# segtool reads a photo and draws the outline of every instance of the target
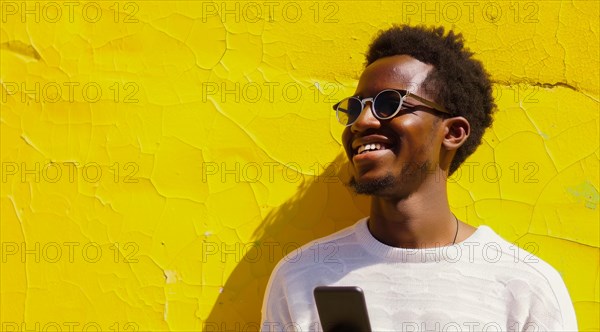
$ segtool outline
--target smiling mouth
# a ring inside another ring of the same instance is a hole
[[[378,158],[386,152],[398,153],[397,149],[398,145],[390,142],[376,142],[374,143],[368,143],[360,145],[352,150],[352,155],[349,159],[354,159],[354,157],[357,157],[362,160],[362,159],[367,158],[367,159]]]
[[[372,143],[368,144],[360,145],[354,152],[355,155],[359,155],[375,151],[377,151],[386,150],[390,148],[384,144],[380,143]]]

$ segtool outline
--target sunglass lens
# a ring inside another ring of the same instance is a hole
[[[381,93],[376,97],[375,101],[374,108],[378,116],[382,118],[387,118],[393,115],[398,109],[401,105],[402,97],[399,92],[393,91],[386,91]]]
[[[362,105],[360,101],[354,98],[349,98],[340,102],[337,108],[337,116],[340,123],[344,125],[348,125],[354,122],[359,116],[362,110]]]

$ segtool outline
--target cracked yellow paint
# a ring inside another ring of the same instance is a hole
[[[118,331],[179,330],[256,330],[262,297],[270,272],[280,257],[302,244],[346,226],[367,213],[367,199],[349,194],[342,182],[347,178],[340,133],[329,106],[353,91],[372,35],[393,23],[440,24],[463,33],[469,46],[492,74],[499,111],[480,148],[450,180],[451,205],[457,216],[474,226],[488,224],[507,239],[542,257],[561,272],[575,305],[580,331],[600,330],[599,209],[599,77],[599,3],[595,1],[479,2],[365,1],[331,2],[161,2],[157,1],[75,2],[2,1],[0,37],[2,111],[0,117],[2,159],[1,210],[2,263],[0,300],[2,330],[80,330],[84,328]]]

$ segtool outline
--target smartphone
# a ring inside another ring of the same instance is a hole
[[[360,287],[352,286],[319,286],[314,289],[314,296],[320,321],[324,332],[371,332],[369,317],[363,292]]]

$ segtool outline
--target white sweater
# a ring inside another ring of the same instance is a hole
[[[313,296],[315,286],[358,286],[364,290],[372,331],[577,331],[575,312],[566,287],[559,273],[548,264],[532,254],[504,240],[487,226],[481,226],[466,240],[451,246],[423,249],[407,249],[391,247],[379,242],[371,235],[366,222],[367,218],[363,218],[354,225],[302,247],[291,253],[279,262],[270,277],[262,308],[262,331],[322,331]]]

